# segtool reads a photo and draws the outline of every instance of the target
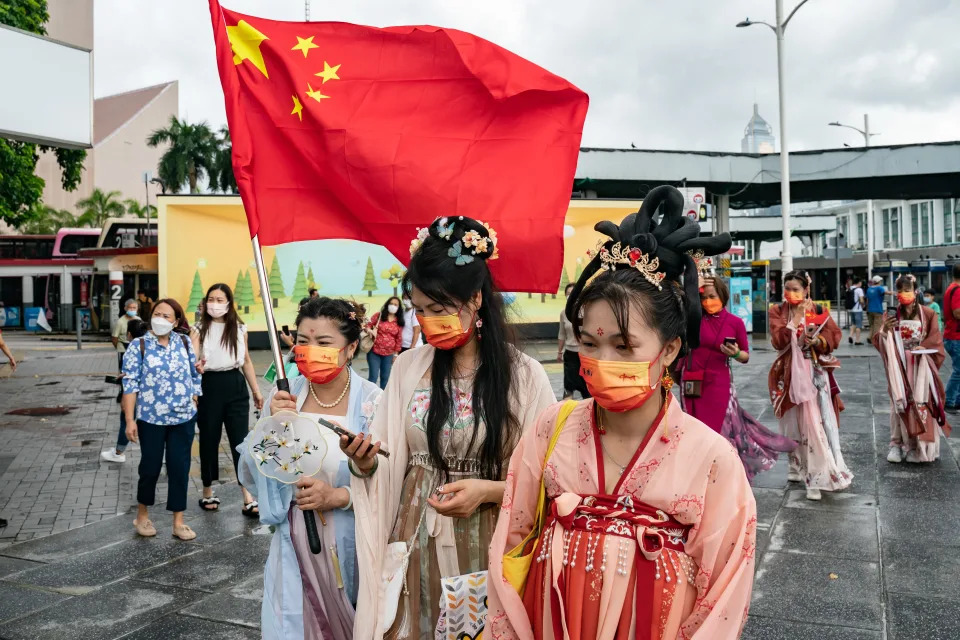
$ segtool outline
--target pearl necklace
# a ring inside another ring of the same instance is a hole
[[[337,406],[342,401],[350,387],[351,377],[352,376],[348,375],[347,383],[338,398],[333,402],[328,404],[320,401],[314,389],[313,383],[309,382],[310,391],[313,398],[320,407],[329,409]]]

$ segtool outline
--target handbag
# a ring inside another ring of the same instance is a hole
[[[568,400],[561,408],[557,418],[556,425],[547,449],[541,472],[541,478],[536,517],[533,528],[522,542],[503,556],[502,561],[503,576],[519,594],[523,594],[537,543],[542,533],[546,518],[546,493],[543,472],[556,445],[565,424],[570,414],[577,405],[576,401]]]
[[[359,348],[361,352],[368,353],[372,350],[377,336],[377,327],[379,319],[379,314],[375,314],[371,319],[371,324],[363,330],[360,340]]]
[[[482,639],[487,613],[487,572],[484,571],[441,579],[441,594],[440,613],[435,630],[435,640],[478,640]]]
[[[685,370],[683,373],[683,395],[687,398],[700,398],[702,393],[702,385],[704,378],[705,371],[702,370],[698,371]]]

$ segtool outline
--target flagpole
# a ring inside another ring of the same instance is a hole
[[[252,245],[260,288],[261,298],[263,305],[269,338],[277,375],[276,382],[278,391],[284,391],[289,393],[290,387],[286,374],[279,343],[268,280],[263,261],[261,248],[258,236],[254,235],[252,239]],[[302,512],[309,545],[312,553],[317,554],[321,553],[322,546],[313,511],[308,510]]]

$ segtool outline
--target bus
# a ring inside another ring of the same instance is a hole
[[[75,259],[79,258],[80,249],[97,247],[101,233],[101,229],[79,228],[60,229],[56,234],[53,248],[52,257],[56,259]]]
[[[0,260],[44,260],[52,258],[56,235],[0,235]]]

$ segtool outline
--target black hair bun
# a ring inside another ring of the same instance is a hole
[[[441,240],[450,245],[448,256],[457,260],[457,264],[465,264],[476,258],[488,260],[497,258],[497,234],[492,228],[477,220],[464,216],[449,216],[436,219],[428,229],[429,237]]]

